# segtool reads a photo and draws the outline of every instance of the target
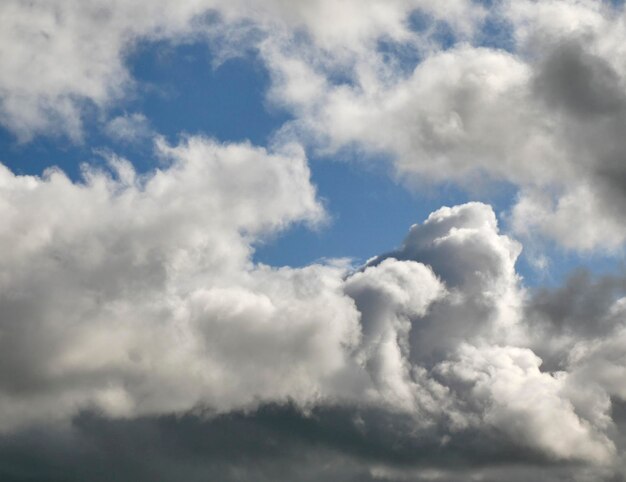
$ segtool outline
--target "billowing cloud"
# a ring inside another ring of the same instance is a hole
[[[423,224],[413,226],[401,247],[356,271],[336,263],[295,268],[273,268],[250,261],[255,242],[295,222],[316,222],[323,218],[301,148],[293,145],[271,152],[245,144],[222,145],[208,139],[191,137],[174,146],[157,141],[163,168],[139,176],[126,161],[112,157],[110,173],[85,168],[83,183],[72,182],[56,169],[41,178],[15,175],[3,167],[0,194],[4,222],[0,237],[3,249],[0,340],[3,361],[0,379],[2,450],[10,450],[12,439],[34,444],[29,434],[53,423],[68,437],[83,437],[75,421],[80,413],[100,412],[105,427],[112,424],[135,431],[138,416],[150,427],[158,417],[188,414],[191,426],[237,421],[252,424],[267,406],[299,412],[298,423],[316,425],[318,417],[337,417],[351,434],[340,447],[322,443],[347,473],[353,471],[361,449],[372,452],[372,458],[363,462],[371,478],[406,470],[447,472],[447,456],[457,459],[460,466],[489,468],[491,459],[513,464],[526,460],[557,467],[572,461],[610,471],[618,457],[615,425],[611,417],[611,398],[625,399],[620,385],[622,338],[579,338],[567,361],[554,372],[543,371],[525,310],[525,293],[513,268],[521,246],[500,232],[492,208],[478,202],[436,211]],[[369,439],[379,433],[396,446],[388,453]],[[606,375],[588,390],[589,373],[600,365]],[[223,466],[208,464],[205,470],[236,480]],[[419,457],[419,452],[435,454],[432,459]],[[472,450],[462,448],[471,440]]]
[[[340,362],[340,343],[350,344],[355,319],[350,305],[338,293],[337,268],[313,267],[300,273],[262,268],[249,273],[250,240],[276,231],[297,220],[319,221],[322,212],[308,179],[309,172],[299,147],[275,155],[247,145],[222,145],[200,138],[191,138],[178,146],[157,145],[165,167],[147,176],[137,176],[128,161],[112,158],[113,175],[86,169],[84,183],[74,184],[58,170],[51,170],[42,178],[17,176],[2,167],[2,303],[2,423],[4,428],[35,416],[63,416],[90,402],[114,414],[186,409],[203,399],[202,391],[207,382],[222,391],[213,391],[214,405],[244,403],[260,393],[252,386],[248,396],[239,397],[242,380],[223,378],[228,365],[244,358],[229,349],[229,338],[250,328],[250,351],[257,345],[257,360],[282,350],[281,343],[271,348],[264,343],[279,334],[291,350],[294,364],[308,349],[319,362],[320,375]],[[258,380],[259,386],[274,391],[285,375],[271,369],[267,373],[275,380]],[[307,369],[283,363],[307,390],[316,390],[303,376]],[[323,320],[315,317],[317,303],[329,305]],[[213,353],[222,360],[213,365],[199,353]],[[287,306],[281,307],[284,289],[293,291]],[[241,374],[255,367],[253,359],[241,366]],[[262,323],[255,328],[247,325],[251,320]],[[219,345],[224,358],[211,348]],[[329,337],[337,337],[335,348]]]
[[[326,52],[310,46],[294,48],[293,44],[277,41],[266,43],[262,51],[276,80],[269,98],[295,112],[297,119],[283,131],[306,139],[322,153],[331,154],[354,146],[363,152],[390,157],[398,177],[418,186],[453,182],[476,195],[489,194],[492,183],[508,182],[517,188],[510,219],[512,228],[520,235],[531,236],[538,232],[571,250],[618,250],[624,241],[623,157],[624,93],[625,84],[623,6],[611,6],[607,2],[495,2],[489,12],[491,25],[476,21],[476,32],[468,37],[453,28],[446,41],[417,30],[409,40],[397,40],[394,49],[375,47],[366,55],[352,55],[351,63],[329,64]],[[508,30],[511,47],[507,50],[484,46],[482,40],[495,21]],[[348,80],[337,83],[337,71]],[[406,59],[406,48],[414,53]]]

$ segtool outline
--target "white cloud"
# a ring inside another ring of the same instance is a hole
[[[412,261],[398,261],[390,257],[378,265],[368,267],[362,272],[355,274],[348,279],[345,288],[346,293],[355,300],[356,306],[361,314],[362,341],[357,358],[367,370],[384,397],[393,401],[393,405],[402,407],[406,410],[421,410],[424,404],[422,390],[412,378],[409,357],[411,350],[409,336],[411,329],[411,318],[424,316],[430,304],[445,293],[443,285],[429,268],[422,264]]]
[[[626,79],[624,64],[626,29],[620,7],[597,1],[499,2],[488,8],[473,2],[461,0],[443,3],[418,0],[370,1],[259,2],[207,0],[189,3],[147,2],[4,2],[2,6],[0,61],[0,121],[24,141],[39,133],[65,133],[79,140],[87,104],[104,110],[133,89],[133,82],[124,63],[138,42],[166,39],[175,42],[207,39],[217,56],[232,55],[251,45],[257,47],[273,78],[269,99],[293,111],[297,121],[283,129],[282,136],[308,142],[323,153],[350,147],[392,155],[398,176],[422,183],[455,182],[477,194],[489,191],[491,181],[506,181],[520,189],[523,203],[549,195],[557,207],[538,213],[544,221],[535,222],[522,214],[529,211],[522,205],[513,211],[512,224],[519,234],[539,232],[573,250],[616,249],[625,241],[621,159],[625,150],[620,132],[626,118],[623,92]],[[480,28],[487,14],[509,30],[515,46],[511,53],[475,45],[485,34]],[[593,201],[586,216],[564,207],[584,189]],[[419,60],[415,70],[409,73],[401,53],[409,51]],[[426,17],[423,28],[411,30],[410,15],[417,11]],[[437,28],[446,24],[454,47],[448,49]],[[380,41],[390,43],[398,51],[381,52]],[[207,20],[214,11],[221,20]]]
[[[117,2],[105,6],[99,2],[62,1],[44,2],[24,2],[9,0],[0,7],[1,31],[0,63],[2,67],[0,78],[0,121],[23,140],[28,140],[33,134],[50,131],[67,134],[76,139],[82,136],[81,117],[84,103],[89,102],[102,107],[112,99],[121,97],[133,82],[123,64],[126,51],[140,35],[149,36],[165,25],[154,18],[154,12],[164,13],[156,4],[151,7],[149,1],[144,5]],[[173,16],[171,23],[177,22]]]
[[[148,120],[142,113],[134,113],[132,114],[126,114],[118,116],[108,121],[104,127],[104,132],[113,139],[118,141],[130,143],[151,137],[153,133]]]
[[[102,109],[125,96],[133,87],[134,82],[125,65],[128,55],[139,42],[160,40],[185,41],[195,37],[223,35],[240,40],[235,31],[246,26],[251,21],[263,30],[277,35],[303,28],[311,33],[321,48],[336,50],[345,45],[347,53],[365,49],[382,36],[401,39],[407,37],[406,15],[416,8],[422,8],[439,18],[448,19],[464,31],[471,28],[472,19],[480,15],[480,11],[465,0],[457,0],[444,9],[422,0],[371,1],[364,4],[355,0],[338,3],[328,0],[286,2],[279,0],[260,2],[252,0],[202,0],[191,2],[178,2],[170,0],[131,2],[116,0],[112,2],[63,0],[24,2],[8,0],[0,8],[0,122],[24,141],[39,133],[66,134],[77,140],[82,136],[82,119],[86,105],[94,105]],[[216,11],[226,21],[225,25],[205,20]]]
[[[250,242],[299,220],[318,221],[322,215],[301,149],[295,146],[276,154],[246,145],[220,145],[202,138],[191,138],[175,148],[159,142],[159,152],[170,163],[168,167],[146,176],[136,176],[129,164],[117,158],[111,162],[117,178],[87,170],[85,184],[74,184],[58,171],[50,171],[43,179],[15,175],[3,167],[0,184],[3,225],[0,234],[3,256],[1,261],[3,374],[2,391],[7,400],[2,413],[3,427],[27,418],[30,410],[38,416],[41,400],[54,399],[44,412],[62,417],[91,402],[113,413],[140,413],[144,411],[188,409],[202,400],[207,383],[214,388],[206,397],[217,405],[240,399],[237,379],[223,380],[224,362],[241,358],[241,353],[232,353],[211,365],[203,337],[210,343],[216,315],[202,300],[224,301],[236,296],[239,305],[224,305],[222,318],[234,318],[219,335],[225,337],[238,318],[260,323],[250,334],[269,341],[267,330],[275,329],[293,316],[301,325],[292,325],[292,343],[319,330],[329,330],[318,338],[325,340],[331,364],[339,363],[330,338],[350,344],[350,326],[357,322],[350,303],[337,294],[338,269],[319,267],[297,273],[260,269],[249,273]],[[337,326],[328,308],[326,320],[315,319],[315,303],[337,302]],[[281,307],[282,292],[286,289],[299,290],[289,298],[289,307]],[[278,378],[265,386],[276,395],[281,392]],[[32,396],[9,403],[23,389]],[[312,350],[323,368],[322,353]],[[293,365],[292,376],[304,374]],[[294,363],[303,355],[295,350]],[[296,299],[303,298],[299,309]]]
[[[411,341],[415,349],[412,353],[413,360],[423,364],[432,364],[454,352],[462,342],[477,342],[486,339],[494,343],[522,343],[525,336],[518,327],[521,305],[524,297],[514,265],[522,247],[515,241],[499,233],[496,219],[491,207],[480,203],[470,203],[450,208],[443,208],[431,214],[422,225],[413,225],[401,248],[381,258],[389,256],[400,259],[414,259],[430,265],[451,293],[444,301],[433,305],[427,314],[412,326]]]
[[[606,427],[594,427],[578,416],[571,401],[563,395],[567,375],[563,373],[542,373],[539,368],[541,361],[531,350],[513,347],[478,347],[464,345],[460,347],[458,360],[442,363],[438,368],[445,378],[451,378],[459,384],[459,391],[469,390],[472,395],[462,394],[480,406],[482,411],[480,423],[496,427],[518,442],[545,450],[550,458],[563,459],[581,459],[593,461],[600,464],[610,462],[615,453],[615,447],[608,437],[599,430]]]
[[[572,394],[563,389],[566,378],[539,371],[540,360],[524,344],[529,338],[523,320],[523,294],[513,267],[520,245],[500,233],[491,207],[477,203],[440,210],[412,229],[401,248],[354,274],[334,265],[313,265],[302,268],[274,268],[251,263],[252,242],[297,221],[317,222],[322,215],[301,148],[292,145],[274,153],[246,145],[221,145],[207,139],[191,137],[175,147],[158,141],[158,152],[168,164],[154,173],[138,176],[124,160],[112,158],[113,175],[87,169],[85,184],[72,183],[60,171],[51,171],[43,178],[16,176],[4,167],[0,177],[0,208],[4,222],[0,231],[1,317],[0,422],[4,432],[52,420],[66,420],[84,408],[97,408],[110,417],[157,415],[206,408],[219,413],[254,408],[263,403],[292,401],[302,408],[342,404],[373,407],[410,417],[412,429],[427,440],[453,439],[469,432],[485,437],[495,428],[511,443],[555,459],[610,463],[615,450],[606,421],[610,405],[598,405],[592,398],[575,396],[578,377],[569,382]],[[601,389],[614,393],[608,381]],[[510,421],[519,417],[526,421],[520,425]],[[538,396],[549,405],[533,403]],[[556,433],[570,433],[564,441]]]
[[[624,227],[623,156],[626,151],[621,134],[626,117],[624,51],[626,35],[621,9],[602,2],[501,2],[492,8],[491,15],[510,29],[514,44],[513,52],[477,46],[474,37],[452,32],[464,40],[447,49],[418,35],[399,43],[416,51],[420,59],[413,71],[407,72],[400,59],[372,48],[366,55],[355,51],[350,62],[328,63],[333,56],[315,46],[296,47],[280,40],[265,44],[263,52],[275,79],[269,98],[296,113],[296,121],[283,129],[283,135],[305,139],[320,152],[330,154],[349,148],[391,157],[397,176],[418,186],[453,182],[476,195],[489,193],[493,181],[510,183],[520,190],[522,202],[512,213],[512,225],[519,234],[542,234],[573,250],[618,250],[626,239]],[[525,215],[529,199],[550,198],[558,208],[543,207],[539,223]],[[339,71],[350,80],[339,84],[332,79]],[[576,201],[583,191],[588,202]]]

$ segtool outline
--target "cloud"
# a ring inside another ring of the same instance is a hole
[[[506,344],[519,342],[523,336],[517,329],[523,293],[513,265],[521,251],[520,245],[509,237],[499,234],[495,215],[490,206],[480,203],[469,203],[464,205],[441,209],[431,214],[423,224],[413,226],[401,247],[372,261],[373,265],[387,258],[419,260],[432,268],[450,292],[447,298],[432,305],[428,313],[413,325],[410,336],[412,345],[415,349],[412,353],[413,360],[423,364],[431,364],[447,357],[466,341],[479,342],[482,338]]]
[[[423,388],[416,384],[411,375],[411,365],[407,362],[410,352],[409,335],[412,327],[411,318],[424,316],[432,302],[443,295],[444,287],[429,268],[423,264],[412,261],[399,261],[389,258],[377,265],[368,267],[362,272],[354,274],[347,280],[345,291],[355,302],[361,316],[362,341],[357,358],[365,367],[379,390],[383,391],[384,397],[394,399],[394,404],[411,410],[423,404],[431,405],[435,403],[430,394],[425,394],[427,400],[421,400]]]
[[[104,132],[114,140],[121,142],[132,143],[151,137],[153,133],[148,120],[142,113],[134,113],[129,115],[127,114],[115,117],[107,122],[104,127]]]
[[[283,128],[283,135],[306,139],[318,153],[333,155],[346,149],[358,150],[374,158],[390,158],[397,177],[417,186],[455,183],[476,196],[488,196],[494,183],[509,183],[519,191],[510,214],[511,226],[519,236],[544,236],[569,249],[581,251],[601,250],[617,252],[626,239],[624,224],[623,142],[625,73],[623,67],[625,29],[621,17],[623,6],[610,7],[606,2],[553,2],[496,2],[490,10],[490,18],[509,28],[512,45],[508,51],[481,46],[482,18],[477,18],[473,35],[464,35],[457,28],[451,31],[448,44],[416,32],[412,38],[396,40],[396,51],[373,46],[366,56],[355,53],[348,64],[311,44],[297,48],[285,41],[266,42],[262,51],[275,80],[269,98],[296,113],[296,120]],[[405,60],[398,45],[413,49],[415,60]],[[347,80],[336,82],[337,73]]]
[[[0,78],[0,121],[23,140],[29,140],[34,134],[50,131],[69,135],[78,140],[82,134],[82,117],[85,104],[93,104],[102,107],[110,100],[122,96],[132,81],[123,64],[124,48],[136,39],[136,31],[148,35],[160,27],[154,20],[154,9],[145,4],[146,8],[123,6],[123,2],[118,2],[118,8],[104,7],[96,2],[29,2],[9,1],[2,4],[0,17],[2,21],[2,45],[0,57],[3,68]]]
[[[48,2],[24,2],[9,0],[0,7],[0,45],[0,123],[26,142],[39,134],[63,134],[80,141],[82,135],[83,121],[92,107],[102,110],[126,97],[137,86],[126,66],[128,57],[138,43],[165,40],[177,43],[210,37],[218,45],[226,46],[219,36],[240,42],[248,37],[237,32],[250,30],[250,22],[256,29],[277,34],[305,29],[313,35],[317,44],[330,51],[346,44],[348,52],[358,49],[362,50],[381,36],[400,38],[408,36],[405,22],[407,15],[420,7],[438,18],[448,19],[463,30],[468,30],[479,11],[467,0],[455,0],[446,9],[421,0],[374,1],[366,4],[352,0],[340,4],[327,0],[285,2],[278,0],[259,2],[252,0],[204,0],[184,3],[167,0],[133,2],[115,1],[104,4],[98,1],[56,0]]]
[[[545,236],[572,250],[619,250],[626,239],[624,227],[623,162],[624,88],[626,76],[623,65],[625,31],[620,15],[623,7],[597,1],[495,2],[488,8],[481,3],[462,0],[445,3],[405,0],[360,2],[354,1],[272,2],[205,0],[184,5],[166,0],[155,2],[116,2],[104,6],[99,2],[4,2],[1,18],[6,47],[0,51],[0,122],[24,141],[38,134],[65,134],[79,141],[84,119],[94,107],[101,112],[121,101],[137,87],[125,64],[137,43],[164,40],[172,43],[206,41],[218,60],[253,48],[269,70],[272,81],[268,94],[269,101],[291,111],[296,120],[286,124],[277,136],[305,144],[320,153],[333,154],[346,148],[391,158],[397,175],[417,185],[453,182],[484,199],[495,181],[510,183],[520,194],[510,213],[511,226],[520,237]],[[494,21],[508,32],[511,42],[508,50],[483,47]]]
[[[214,385],[209,396],[216,406],[251,402],[242,392],[262,396],[257,387],[280,391],[286,375],[268,367],[268,379],[249,390],[238,379],[227,376],[227,365],[246,358],[227,349],[230,338],[234,344],[237,331],[249,330],[251,351],[259,341],[258,361],[283,347],[280,342],[272,348],[263,344],[281,332],[285,343],[302,349],[292,351],[294,365],[276,358],[278,365],[291,368],[290,375],[307,393],[316,387],[305,380],[304,351],[309,350],[319,363],[320,375],[340,362],[340,343],[350,344],[353,307],[338,294],[338,269],[320,266],[297,272],[260,267],[249,273],[250,241],[276,231],[295,221],[317,222],[322,215],[301,149],[295,146],[280,154],[245,145],[221,145],[203,138],[191,138],[175,147],[160,142],[156,145],[167,167],[145,176],[136,175],[128,162],[112,158],[113,175],[87,169],[84,184],[73,184],[58,170],[50,170],[44,178],[17,176],[4,167],[1,174],[2,208],[2,315],[2,425],[5,430],[32,417],[64,417],[79,407],[92,403],[111,413],[126,414],[187,409],[203,399],[203,386]],[[215,344],[223,350],[216,365],[207,358]],[[314,305],[329,303],[324,319],[316,319]],[[255,366],[251,359],[239,367],[242,375]],[[293,293],[287,306],[281,306],[285,288]],[[213,339],[213,331],[220,332],[220,338]],[[337,347],[329,340],[336,336]]]
[[[83,413],[75,418],[70,430],[30,430],[11,437],[0,438],[0,473],[6,481],[49,480],[54,476],[66,480],[98,481],[113,477],[120,481],[143,479],[161,481],[184,475],[189,481],[204,480],[210,477],[230,481],[255,479],[270,480],[287,476],[292,480],[311,481],[326,477],[341,481],[364,480],[418,481],[437,480],[456,482],[468,477],[495,482],[505,477],[520,482],[531,476],[540,481],[573,480],[583,482],[621,480],[602,467],[562,466],[530,462],[520,450],[467,437],[455,445],[426,445],[427,441],[414,436],[406,428],[406,419],[365,412],[356,408],[317,408],[307,415],[291,406],[267,405],[254,412],[237,412],[206,419],[191,415],[112,420],[93,413]],[[481,457],[497,464],[482,467],[475,463]],[[433,463],[445,464],[445,468],[432,468]],[[467,459],[475,461],[466,466]]]
[[[528,292],[514,268],[522,245],[501,231],[492,208],[480,202],[441,208],[413,227],[398,248],[356,268],[334,261],[297,268],[268,266],[253,262],[254,245],[298,223],[320,223],[325,215],[311,180],[304,149],[328,155],[345,149],[389,155],[399,178],[426,183],[453,182],[476,193],[488,192],[493,181],[510,183],[520,191],[509,220],[518,236],[540,233],[573,250],[618,249],[626,238],[623,220],[624,26],[616,8],[594,1],[498,2],[489,12],[511,29],[512,51],[477,46],[486,12],[478,3],[405,1],[219,2],[178,3],[166,1],[102,5],[97,2],[5,2],[0,8],[0,103],[0,122],[24,141],[40,133],[61,133],[80,140],[84,115],[93,107],[104,111],[134,88],[125,61],[137,41],[208,41],[219,55],[232,55],[250,41],[271,73],[270,101],[292,110],[295,119],[277,132],[271,149],[188,136],[175,146],[157,138],[155,149],[161,168],[138,174],[129,161],[111,155],[108,169],[84,168],[82,181],[74,182],[54,167],[40,177],[18,175],[0,165],[0,462],[0,476],[15,480],[62,478],[71,471],[79,480],[125,480],[171,478],[237,480],[291,475],[291,479],[486,480],[621,480],[623,476],[626,331],[622,280],[573,278],[561,289]],[[111,120],[106,131],[128,141],[149,121],[135,114]],[[411,24],[416,11],[425,17],[425,28]],[[402,56],[408,49],[415,54],[414,65]]]
[[[136,174],[126,161],[112,157],[110,173],[86,168],[84,182],[72,183],[59,170],[49,170],[43,178],[16,175],[4,168],[0,179],[3,223],[0,303],[2,368],[0,372],[2,450],[16,454],[12,439],[39,454],[31,435],[40,431],[66,437],[70,448],[83,437],[80,413],[99,413],[96,432],[120,429],[115,437],[132,437],[135,430],[159,431],[161,417],[188,416],[192,432],[207,424],[254,424],[268,405],[289,413],[320,437],[317,427],[328,415],[350,434],[338,445],[323,434],[321,454],[331,454],[337,465],[328,471],[340,477],[362,472],[374,477],[399,470],[448,471],[449,459],[478,472],[490,470],[495,460],[553,466],[559,470],[573,462],[614,471],[617,450],[610,398],[625,399],[620,387],[622,342],[579,337],[567,364],[554,373],[543,371],[525,320],[525,294],[513,267],[521,247],[500,232],[492,208],[478,202],[436,211],[423,224],[413,226],[401,247],[354,272],[334,263],[294,268],[274,268],[251,262],[254,243],[296,222],[316,222],[323,218],[301,148],[295,144],[271,151],[244,144],[223,144],[192,136],[174,147],[158,139],[155,149],[164,166],[152,173]],[[285,456],[296,477],[314,477],[318,450],[307,458],[307,469],[297,467],[312,437],[288,430],[283,443],[295,437],[294,455]],[[247,462],[235,458],[232,463],[244,467],[240,473],[217,461],[203,463],[199,475],[219,473],[225,481],[245,477]],[[601,363],[607,374],[588,391],[588,374]],[[120,457],[117,453],[103,454],[98,441],[88,457]],[[268,428],[251,446],[265,446],[274,428]],[[147,470],[133,462],[124,466],[130,475]],[[70,468],[62,449],[51,459]],[[381,436],[396,448],[389,450],[372,441]],[[177,470],[181,463],[174,459],[166,470]],[[416,450],[434,457],[412,458]],[[10,467],[3,471],[19,481]]]

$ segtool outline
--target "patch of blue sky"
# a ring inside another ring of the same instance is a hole
[[[383,60],[387,64],[391,65],[396,69],[406,76],[410,75],[416,67],[423,59],[422,54],[415,46],[407,43],[403,43],[383,38],[378,41],[377,49]]]
[[[539,253],[546,261],[545,267],[539,268],[533,263],[538,253],[534,252],[532,246],[527,244],[517,263],[517,271],[523,276],[525,286],[559,287],[563,285],[569,276],[574,272],[581,270],[587,271],[593,276],[597,277],[607,275],[623,276],[626,271],[626,265],[623,252],[607,252],[597,251],[585,253],[565,249],[550,241],[543,240],[539,246]]]
[[[278,237],[258,245],[254,260],[272,265],[302,266],[325,258],[349,258],[357,265],[376,255],[389,251],[401,243],[412,224],[423,221],[429,213],[439,208],[447,200],[449,204],[456,204],[468,200],[462,192],[450,189],[447,196],[421,195],[404,188],[394,181],[386,170],[385,162],[363,165],[343,160],[315,159],[311,159],[312,180],[317,187],[319,196],[323,201],[329,216],[329,222],[315,231],[303,225],[296,227]]]
[[[498,15],[496,10],[490,10],[475,38],[476,45],[489,48],[503,50],[510,52],[514,52],[516,45],[513,27],[510,22]]]
[[[141,91],[137,101],[124,106],[127,111],[135,110],[146,115],[155,130],[173,142],[183,133],[208,135],[224,142],[239,142],[247,140],[257,145],[265,145],[270,135],[290,118],[286,112],[272,108],[265,103],[265,95],[269,86],[269,74],[252,51],[241,57],[230,58],[214,68],[211,53],[204,42],[171,46],[167,41],[143,45],[129,60],[133,77],[139,81]]]
[[[20,143],[10,131],[0,127],[0,162],[9,168],[15,173],[21,175],[41,175],[44,170],[52,166],[58,166],[65,170],[74,180],[78,177],[80,163],[90,160],[93,156],[92,150],[84,145],[77,145],[65,139],[61,141],[58,137],[38,137],[31,142]]]
[[[229,59],[214,68],[210,53],[205,42],[177,45],[166,42],[153,42],[140,45],[128,59],[128,67],[136,83],[135,91],[127,98],[119,102],[106,113],[109,120],[119,116],[145,115],[149,129],[175,144],[182,135],[204,135],[226,142],[248,141],[257,145],[265,145],[273,132],[290,118],[286,112],[270,108],[266,105],[265,94],[269,84],[269,74],[251,52],[242,57]],[[62,169],[74,180],[80,179],[80,163],[102,164],[103,160],[99,152],[108,151],[129,158],[139,172],[155,168],[152,141],[149,137],[132,140],[116,139],[107,134],[104,116],[92,114],[88,108],[83,119],[84,135],[82,141],[74,142],[62,136],[37,136],[30,142],[20,143],[10,131],[0,128],[0,161],[19,174],[41,174],[44,169],[54,165]]]
[[[440,48],[447,49],[457,44],[458,38],[450,25],[445,22],[436,20],[429,14],[421,10],[417,9],[410,14],[408,18],[408,25],[409,29],[415,32],[426,35],[431,41],[437,44]]]
[[[311,159],[312,179],[329,215],[329,223],[314,231],[303,225],[291,229],[279,236],[258,244],[254,260],[272,265],[302,266],[326,258],[349,258],[357,266],[374,256],[386,253],[400,246],[412,225],[423,222],[429,214],[444,206],[452,206],[472,201],[481,201],[491,205],[499,218],[501,230],[506,233],[505,213],[509,211],[517,193],[515,186],[505,183],[492,183],[486,194],[472,194],[452,184],[419,188],[403,185],[395,180],[391,174],[388,160],[381,158],[356,161],[340,154],[334,159]],[[530,283],[538,282],[544,276],[525,257],[527,253],[523,253],[518,265],[525,280]]]

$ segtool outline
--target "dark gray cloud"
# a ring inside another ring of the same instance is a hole
[[[592,119],[604,115],[613,115],[624,109],[626,99],[622,81],[619,75],[607,60],[586,50],[583,44],[584,40],[572,40],[565,40],[549,53],[538,68],[535,83],[537,94],[545,99],[547,103],[553,107],[560,108],[583,119],[588,118]]]
[[[600,336],[605,336],[612,331],[621,320],[613,315],[611,311],[617,301],[626,295],[626,278],[622,276],[610,275],[595,277],[588,270],[580,269],[568,276],[563,286],[550,289],[546,288],[536,289],[526,308],[529,321],[547,324],[550,328],[559,333],[570,332],[585,338]]]
[[[623,220],[626,204],[626,141],[622,135],[626,120],[626,84],[623,73],[617,70],[616,59],[599,53],[594,45],[602,34],[596,31],[594,38],[576,37],[560,39],[555,46],[550,46],[548,52],[535,68],[534,94],[557,114],[557,130],[562,137],[579,181],[583,182],[593,195],[592,201],[600,212],[594,213],[596,217],[608,216]],[[576,219],[572,219],[571,231],[575,230]]]
[[[558,467],[537,453],[521,450],[494,433],[489,437],[468,433],[449,444],[433,444],[434,437],[417,437],[412,433],[405,417],[378,411],[365,411],[352,407],[320,407],[306,414],[293,405],[268,405],[250,413],[237,412],[209,418],[193,415],[146,417],[129,420],[112,420],[92,412],[84,412],[73,419],[71,427],[63,429],[40,428],[22,432],[16,436],[0,438],[0,477],[6,482],[81,481],[87,482],[148,480],[153,481],[187,480],[191,482],[210,480],[238,481],[251,480],[277,480],[314,481],[323,478],[340,481],[381,480],[380,473],[387,473],[383,480],[428,480],[428,474],[435,470],[441,471],[442,481],[463,480],[469,474],[483,474],[486,480],[498,480],[488,474],[495,466],[499,475],[510,473],[517,481],[518,464],[526,465],[527,473],[544,474],[535,480],[556,481],[564,474],[572,473],[577,467]]]

